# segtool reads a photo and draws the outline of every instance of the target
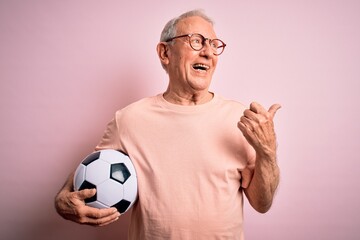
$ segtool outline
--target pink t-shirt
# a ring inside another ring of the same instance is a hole
[[[247,167],[253,170],[255,158],[255,152],[245,139],[238,128],[237,123],[246,107],[238,102],[226,100],[217,95],[208,103],[192,106],[185,106],[169,103],[160,95],[143,99],[128,106],[116,112],[114,119],[109,123],[104,135],[96,150],[109,148],[121,150],[127,153],[133,161],[138,175],[139,197],[133,208],[129,233],[129,239],[143,240],[172,239],[176,240],[191,239],[207,240],[224,239],[243,239],[243,198],[242,189],[245,183],[241,187],[242,177],[241,172]]]

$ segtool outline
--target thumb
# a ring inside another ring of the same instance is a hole
[[[270,107],[268,111],[272,117],[274,117],[276,112],[281,108],[281,105],[279,104],[274,104],[271,106]]]
[[[92,189],[85,189],[78,192],[78,196],[80,200],[85,200],[85,199],[93,197],[96,193],[96,189],[94,188]]]

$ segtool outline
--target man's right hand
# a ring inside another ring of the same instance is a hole
[[[63,218],[82,224],[90,225],[95,226],[104,226],[116,221],[120,215],[116,208],[100,209],[95,208],[86,206],[84,200],[93,196],[96,194],[96,189],[86,189],[79,191],[70,191],[65,186],[58,194],[55,199],[55,207],[57,211]]]

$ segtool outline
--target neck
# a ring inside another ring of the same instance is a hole
[[[203,104],[208,102],[211,101],[214,95],[213,93],[208,91],[199,93],[185,94],[178,94],[174,92],[167,90],[163,95],[164,99],[169,102],[175,104],[182,105],[186,106],[187,104],[188,106],[195,105]]]

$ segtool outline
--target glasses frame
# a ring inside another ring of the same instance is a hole
[[[223,53],[226,46],[226,45],[222,40],[218,39],[213,39],[207,38],[202,35],[198,33],[193,33],[191,34],[186,34],[173,37],[165,41],[165,42],[169,42],[175,39],[186,37],[188,37],[188,41],[191,48],[196,51],[201,51],[204,47],[207,40],[209,40],[209,44],[211,45],[211,42],[215,40],[220,41],[221,45],[222,44],[219,48],[221,47],[222,49],[223,50],[219,53],[213,52],[214,55],[218,56],[222,54]],[[199,49],[195,49],[192,45],[190,40],[193,35],[197,35],[201,37],[202,39],[202,47]]]

